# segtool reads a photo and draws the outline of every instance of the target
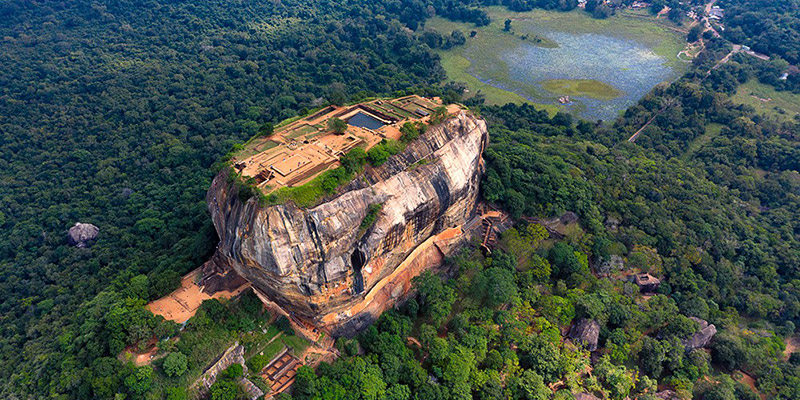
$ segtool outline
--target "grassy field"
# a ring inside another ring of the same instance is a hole
[[[718,135],[721,131],[723,125],[716,123],[710,123],[706,125],[704,134],[698,137],[691,142],[688,147],[686,152],[681,157],[685,162],[691,159],[693,155],[705,145],[711,142],[712,139]]]
[[[556,11],[536,10],[522,13],[510,11],[503,7],[493,6],[486,9],[492,21],[488,26],[476,27],[472,24],[455,22],[437,17],[430,19],[426,24],[426,29],[433,29],[446,36],[454,30],[461,30],[467,37],[467,44],[446,51],[440,50],[441,62],[450,80],[465,82],[471,92],[485,94],[487,104],[497,104],[529,102],[544,108],[552,113],[562,108],[555,103],[552,94],[537,85],[526,85],[509,79],[507,66],[500,56],[508,50],[516,48],[523,42],[546,48],[558,47],[558,43],[549,37],[546,32],[553,31],[575,34],[602,34],[632,40],[651,49],[655,54],[663,58],[667,66],[674,68],[682,74],[686,68],[686,64],[677,59],[677,55],[684,47],[684,37],[667,27],[672,23],[639,16],[622,13],[605,20],[594,19],[581,9],[565,13]],[[608,89],[593,92],[602,99],[610,97]],[[510,32],[502,31],[506,19],[512,19],[512,28]],[[472,31],[476,32],[475,37],[469,37]],[[476,75],[486,79],[479,80]]]
[[[775,118],[780,121],[791,121],[796,115],[800,114],[800,95],[785,91],[781,92],[777,91],[771,86],[759,83],[757,80],[751,80],[744,84],[740,85],[732,99],[734,103],[752,106],[759,113]],[[763,102],[761,99],[769,100]]]
[[[622,92],[607,84],[596,80],[584,79],[573,80],[565,79],[553,79],[542,82],[542,88],[555,94],[560,94],[572,96],[581,96],[604,100],[616,98],[622,95]]]

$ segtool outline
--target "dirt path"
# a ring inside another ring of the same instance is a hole
[[[733,49],[707,72],[707,74],[710,74],[712,70],[716,70],[717,69],[722,65],[728,62],[733,55],[733,54],[737,53],[741,51],[742,46],[734,44]]]
[[[741,371],[736,371],[741,374],[741,378],[738,381],[746,385],[752,389],[762,400],[766,400],[766,395],[762,394],[756,387],[755,383],[755,379],[751,376]]]
[[[201,268],[197,268],[186,275],[182,278],[180,287],[171,293],[157,300],[155,300],[147,304],[146,308],[156,315],[160,315],[166,319],[178,323],[183,323],[192,317],[200,306],[202,302],[209,299],[228,298],[236,297],[249,287],[249,282],[231,291],[221,291],[211,295],[203,292],[203,288],[196,283],[199,279],[201,272]]]
[[[784,353],[784,360],[788,360],[791,354],[797,350],[800,346],[800,337],[796,336],[792,336],[786,340]]]
[[[627,140],[632,143],[633,143],[644,130],[648,126],[654,121],[654,119],[664,112],[668,107],[672,105],[674,99],[671,99],[657,112],[638,130]]]

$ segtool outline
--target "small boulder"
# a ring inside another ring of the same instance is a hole
[[[677,394],[677,393],[671,390],[662,390],[664,391],[657,392],[655,395],[656,398],[663,400],[680,400],[680,398]]]
[[[616,232],[617,231],[619,227],[620,221],[618,218],[612,216],[608,216],[610,217],[607,217],[604,224],[607,229],[612,232]]]
[[[578,221],[579,220],[579,216],[575,213],[571,211],[568,211],[559,217],[559,220],[562,224],[567,225],[571,224]]]
[[[69,229],[68,234],[68,240],[69,244],[79,248],[85,248],[89,243],[97,238],[99,234],[99,228],[92,224],[82,223],[79,222]]]
[[[596,268],[596,272],[601,276],[607,276],[614,273],[624,270],[624,260],[621,256],[617,255],[610,255],[607,259],[603,259]]]
[[[597,348],[600,326],[598,322],[594,320],[584,319],[579,319],[572,327],[569,332],[568,336],[575,341],[581,343],[590,351],[595,351]]]
[[[601,399],[588,392],[582,392],[584,393],[579,393],[575,395],[575,400],[601,400]]]
[[[683,344],[687,353],[699,348],[703,348],[707,346],[717,331],[715,325],[711,324],[704,320],[693,317],[689,317],[699,324],[699,330],[695,333],[681,342]]]

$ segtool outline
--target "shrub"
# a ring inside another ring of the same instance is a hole
[[[335,133],[337,134],[341,134],[345,132],[347,128],[347,123],[344,121],[338,118],[333,118],[329,119],[327,124],[329,129]]]
[[[237,363],[233,363],[227,368],[223,371],[222,375],[223,379],[228,379],[233,380],[243,376],[243,366]]]
[[[166,391],[166,400],[188,400],[188,395],[186,389],[182,387],[177,387],[173,388],[168,388]]]
[[[402,132],[401,140],[406,143],[414,140],[420,136],[420,132],[416,124],[409,122],[405,122],[400,129],[401,134]]]
[[[382,209],[383,204],[371,204],[366,215],[362,221],[359,227],[360,231],[365,231],[371,227],[375,222],[381,209]]]
[[[241,393],[241,389],[238,383],[230,380],[219,380],[213,384],[210,389],[211,397],[212,400],[234,400],[238,398]],[[233,365],[239,365],[238,363]]]
[[[260,371],[268,364],[270,360],[268,356],[259,354],[252,357],[246,362],[247,366],[252,373],[256,373]]]
[[[367,157],[371,165],[375,167],[379,166],[386,162],[389,157],[398,153],[402,150],[400,145],[396,142],[391,140],[383,139],[382,141],[367,152]]]
[[[173,352],[166,356],[162,365],[164,371],[167,376],[173,377],[180,376],[186,371],[187,367],[187,357],[183,353],[177,352]]]
[[[294,335],[294,330],[293,330],[289,321],[285,316],[280,316],[275,323],[275,326],[285,334],[290,335]]]

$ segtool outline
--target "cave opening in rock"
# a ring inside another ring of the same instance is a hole
[[[364,253],[360,249],[356,249],[351,256],[351,263],[354,272],[353,287],[355,293],[360,293],[364,291],[364,282],[362,272],[362,268],[366,260]]]

